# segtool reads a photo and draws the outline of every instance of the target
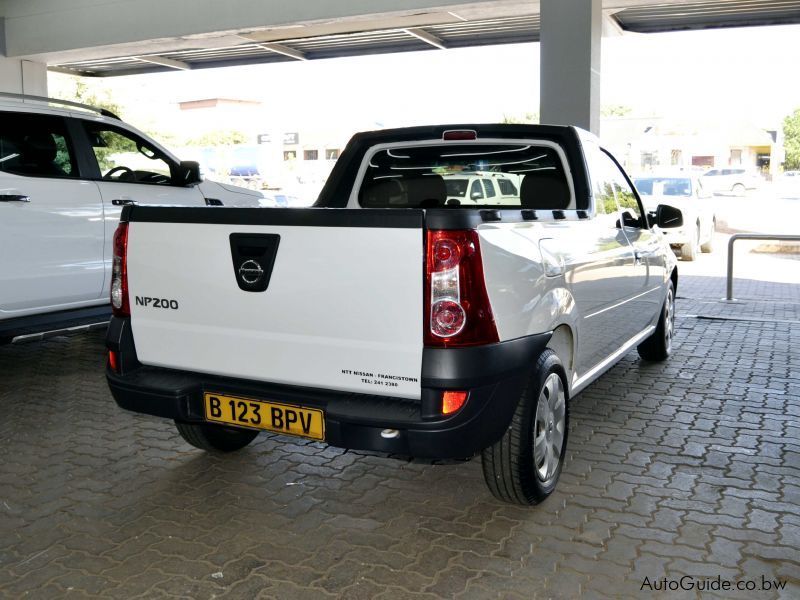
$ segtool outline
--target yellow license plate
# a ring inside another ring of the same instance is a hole
[[[210,393],[204,393],[205,417],[207,421],[260,429],[319,440],[324,440],[324,411],[317,409],[312,409],[272,402],[268,402],[239,397]]]

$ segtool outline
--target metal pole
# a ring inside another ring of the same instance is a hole
[[[739,234],[733,234],[728,242],[727,265],[726,297],[726,301],[733,301],[733,265],[734,257],[733,252],[734,242],[739,238]]]
[[[733,234],[728,241],[727,270],[727,280],[726,301],[733,301],[733,265],[734,261],[733,256],[734,242],[740,239],[774,241],[800,241],[800,235],[784,234]]]

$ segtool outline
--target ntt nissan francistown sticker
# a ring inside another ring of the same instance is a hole
[[[357,370],[341,369],[341,373],[344,375],[358,377],[362,383],[369,385],[391,387],[399,387],[399,383],[418,383],[418,378],[412,377],[393,375],[377,372]]]

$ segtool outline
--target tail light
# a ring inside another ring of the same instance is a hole
[[[445,347],[457,347],[479,345],[498,342],[499,338],[490,305],[485,283],[478,235],[476,230],[456,230],[452,231],[428,231],[427,236],[425,312],[426,316],[425,341],[426,346]]]
[[[121,317],[125,317],[130,316],[130,309],[128,293],[127,266],[128,223],[120,223],[115,232],[113,240],[113,256],[112,277],[110,293],[113,315]]]
[[[474,130],[447,130],[443,132],[442,140],[447,141],[475,140],[477,139],[477,132]]]

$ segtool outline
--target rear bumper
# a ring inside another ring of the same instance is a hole
[[[549,341],[550,333],[527,337],[482,347],[458,349],[426,349],[423,356],[421,400],[410,400],[242,380],[140,365],[136,358],[129,320],[113,318],[109,329],[107,343],[109,349],[118,353],[118,373],[107,368],[107,378],[113,397],[119,406],[130,411],[188,422],[204,421],[203,394],[207,391],[241,396],[324,410],[326,443],[340,447],[435,458],[453,458],[468,457],[496,442],[509,426],[532,365]],[[441,390],[468,390],[468,400],[458,412],[447,416],[440,415]],[[380,435],[386,428],[399,431],[397,437],[387,438]]]

